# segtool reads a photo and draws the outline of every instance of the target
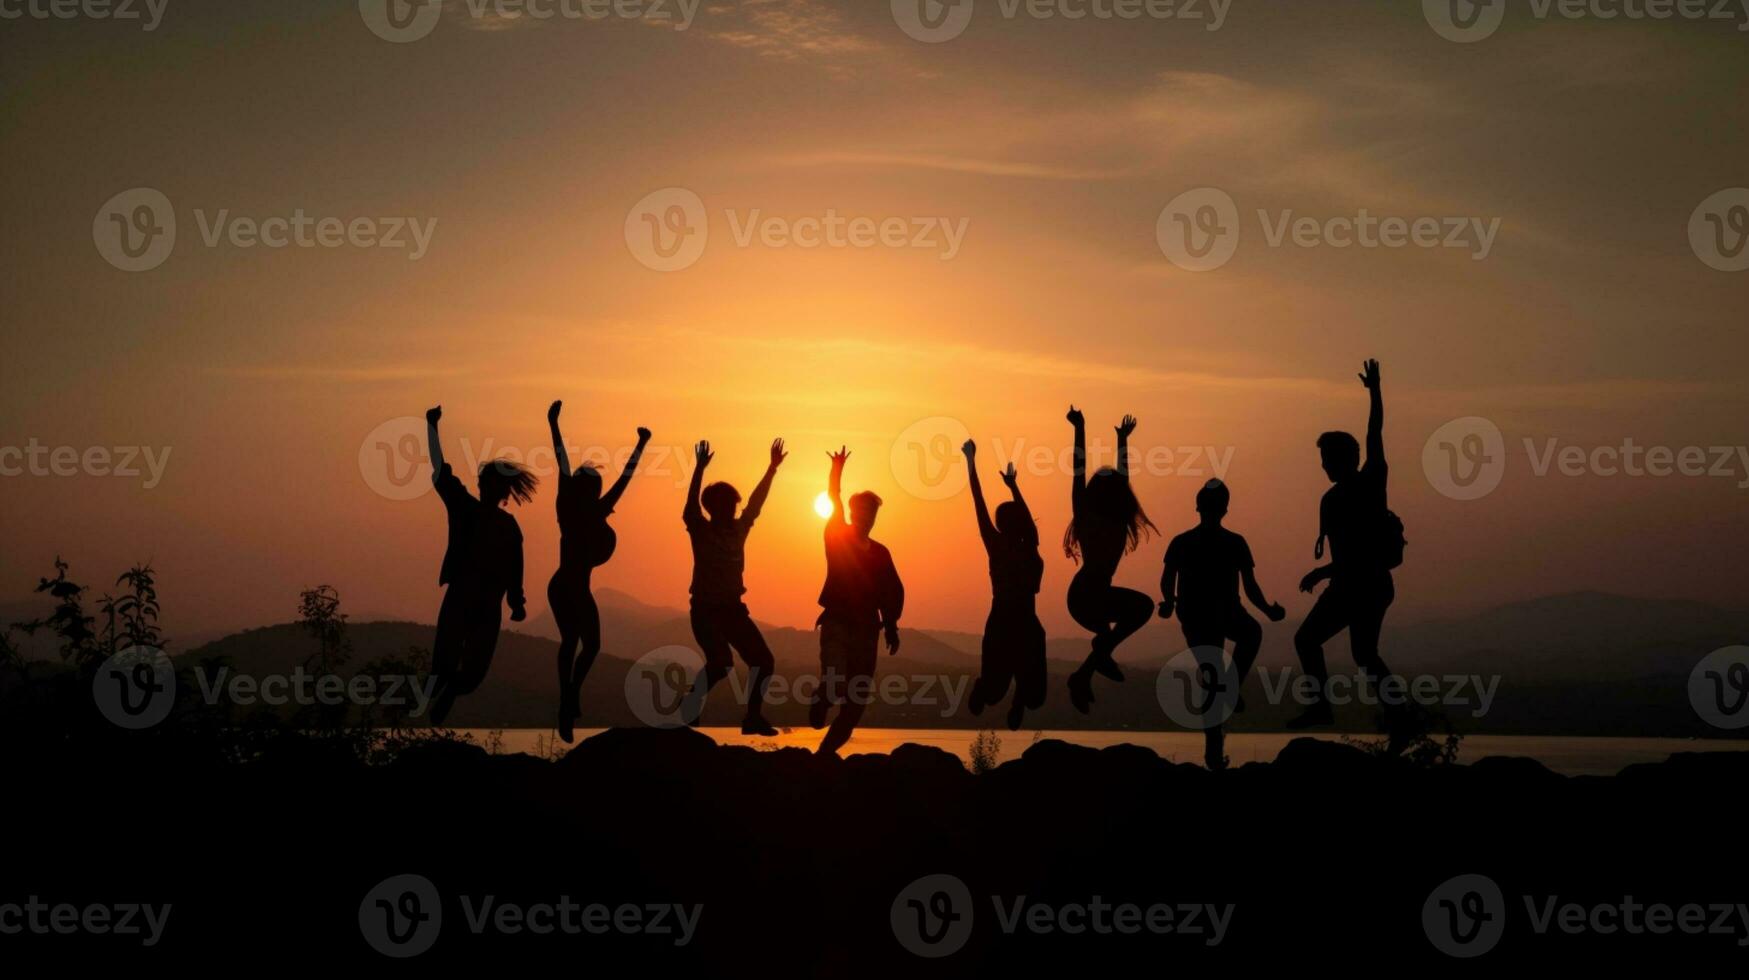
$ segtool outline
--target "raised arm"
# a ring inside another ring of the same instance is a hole
[[[1129,437],[1138,425],[1134,416],[1126,415],[1120,425],[1116,427],[1117,439],[1116,470],[1125,477],[1129,475],[1128,452],[1128,443]]]
[[[987,543],[995,536],[996,530],[991,520],[982,488],[975,459],[976,447],[974,440],[969,439],[961,446],[966,459],[970,488],[980,535]]]
[[[1084,414],[1071,404],[1066,417],[1074,429],[1072,501],[1073,513],[1079,513],[1086,484],[1086,443]]]
[[[1003,481],[1009,490],[1013,503],[1017,506],[1025,524],[1030,530],[1027,536],[1027,543],[1037,545],[1036,525],[1026,502],[1018,486],[1016,465],[1011,460],[1002,474]]]
[[[627,488],[651,436],[650,429],[640,426],[637,431],[638,441],[624,468],[615,483],[603,496],[601,501],[603,512],[612,512]]]
[[[843,504],[841,492],[842,473],[844,465],[850,453],[844,446],[836,453],[828,452],[831,462],[828,489],[828,494],[832,509],[827,525],[847,524],[848,520]]]
[[[547,415],[557,466],[561,479],[569,477],[571,472],[569,464],[567,451],[560,432],[559,419],[563,401],[555,400],[549,408]]]
[[[1367,433],[1366,450],[1368,462],[1384,461],[1384,450],[1382,437],[1383,415],[1382,397],[1379,362],[1374,358],[1365,362],[1364,371],[1358,376],[1370,392],[1370,411]]]
[[[785,450],[783,441],[780,437],[771,443],[768,467],[763,476],[752,492],[742,512],[742,522],[750,526],[758,517],[768,496],[775,473],[788,454]]]
[[[707,440],[702,440],[695,445],[695,465],[690,481],[683,513],[683,522],[686,527],[691,528],[703,522],[704,518],[700,504],[700,496],[704,473],[714,456]]]
[[[445,464],[442,452],[438,427],[441,416],[441,405],[429,409],[426,413],[428,444],[428,456],[434,476],[441,473]]]

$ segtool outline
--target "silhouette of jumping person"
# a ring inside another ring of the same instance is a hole
[[[695,680],[681,717],[689,723],[697,723],[710,689],[728,675],[733,665],[731,649],[738,652],[749,667],[750,696],[741,730],[744,735],[775,736],[778,731],[763,718],[764,693],[774,668],[774,657],[743,601],[746,540],[767,499],[776,471],[787,456],[782,438],[771,443],[768,468],[748,499],[745,509],[736,516],[742,498],[734,486],[720,481],[700,489],[706,469],[714,457],[707,440],[696,444],[696,463],[682,517],[690,539],[693,558],[690,619],[693,634],[705,658],[705,669]]]
[[[1330,581],[1296,633],[1294,644],[1304,673],[1318,682],[1313,704],[1286,724],[1293,729],[1332,724],[1335,718],[1326,696],[1327,669],[1322,645],[1347,628],[1353,657],[1367,678],[1376,685],[1390,674],[1378,651],[1382,622],[1395,594],[1388,551],[1393,533],[1400,547],[1400,527],[1392,530],[1387,505],[1387,468],[1382,439],[1383,411],[1379,363],[1368,359],[1359,378],[1371,394],[1365,464],[1361,464],[1359,443],[1347,432],[1324,432],[1317,441],[1324,471],[1333,484],[1320,501],[1320,534],[1313,553],[1321,559],[1328,539],[1330,562],[1312,570],[1301,580],[1300,589],[1310,594],[1320,582]]]
[[[586,461],[572,471],[559,426],[562,401],[553,401],[547,414],[559,475],[556,509],[560,533],[560,562],[548,585],[548,602],[561,635],[557,659],[559,687],[558,734],[566,744],[574,740],[574,723],[580,712],[580,689],[601,649],[600,613],[591,588],[592,571],[612,558],[618,539],[608,520],[628,486],[651,437],[649,428],[637,428],[638,441],[617,481],[603,494],[601,471]]]
[[[489,669],[502,623],[502,606],[508,600],[513,623],[525,620],[522,537],[517,521],[505,508],[506,502],[528,503],[539,480],[517,463],[502,459],[484,462],[477,474],[478,498],[468,492],[443,458],[438,428],[442,410],[440,405],[427,411],[429,458],[434,470],[433,483],[449,517],[447,543],[438,583],[446,588],[438,616],[432,656],[432,673],[435,683],[430,719],[434,725],[442,725],[457,698],[478,689]]]
[[[992,523],[975,463],[976,442],[967,439],[962,448],[967,461],[971,492],[980,533],[988,558],[993,597],[982,640],[980,674],[971,687],[967,705],[974,715],[1006,696],[1012,681],[1016,690],[1006,718],[1009,729],[1018,729],[1026,710],[1042,707],[1046,685],[1046,634],[1035,609],[1043,571],[1037,526],[1017,486],[1017,472],[1012,462],[1001,475],[1013,499],[998,506]]]
[[[821,687],[808,712],[811,726],[822,728],[833,706],[839,710],[816,753],[833,756],[848,741],[872,697],[878,642],[884,632],[889,654],[896,654],[900,644],[898,621],[903,610],[904,590],[887,547],[869,538],[882,502],[876,494],[865,490],[850,497],[848,516],[841,495],[842,472],[849,453],[844,447],[832,454],[828,493],[832,508],[823,533],[828,573],[818,601],[823,610],[815,623],[820,632]]]
[[[1216,672],[1222,670],[1219,655],[1228,640],[1234,641],[1232,675],[1227,682],[1240,689],[1259,652],[1263,628],[1242,607],[1239,596],[1241,582],[1246,598],[1273,623],[1285,618],[1285,608],[1266,599],[1255,578],[1253,558],[1245,538],[1221,525],[1230,503],[1230,491],[1222,481],[1213,478],[1196,494],[1195,505],[1201,520],[1199,525],[1174,537],[1167,548],[1161,582],[1160,618],[1170,619],[1176,610],[1187,646],[1202,660],[1207,656]],[[1217,724],[1205,728],[1205,762],[1212,771],[1227,768],[1222,727]],[[1245,710],[1241,695],[1234,710]]]
[[[1090,480],[1086,474],[1085,420],[1083,414],[1071,405],[1066,417],[1074,428],[1072,518],[1063,538],[1065,554],[1081,564],[1068,589],[1068,610],[1076,622],[1094,634],[1090,654],[1068,680],[1071,702],[1080,713],[1088,713],[1093,697],[1091,679],[1093,672],[1119,682],[1124,676],[1112,657],[1117,645],[1148,623],[1155,605],[1146,594],[1111,584],[1123,555],[1137,547],[1143,536],[1156,530],[1143,511],[1130,483],[1127,458],[1128,439],[1138,423],[1128,415],[1117,429],[1117,466],[1099,469]]]

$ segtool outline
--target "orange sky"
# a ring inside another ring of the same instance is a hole
[[[1398,581],[1403,616],[1582,588],[1736,602],[1748,570],[1742,461],[1730,477],[1535,476],[1523,444],[1733,447],[1743,443],[1746,273],[1719,273],[1695,258],[1686,229],[1699,201],[1749,181],[1744,38],[1731,24],[1512,22],[1483,44],[1453,45],[1430,30],[1416,5],[1235,4],[1219,32],[1175,22],[1009,22],[985,6],[961,39],[922,45],[897,30],[886,5],[793,0],[709,4],[685,32],[617,21],[506,24],[453,9],[427,39],[394,45],[372,35],[349,2],[270,12],[193,0],[171,6],[155,32],[91,23],[9,23],[0,74],[9,275],[0,444],[169,449],[162,481],[96,476],[0,476],[0,599],[20,598],[60,553],[99,586],[137,559],[157,565],[171,623],[188,631],[290,619],[300,587],[332,582],[355,614],[432,617],[444,519],[434,496],[397,502],[371,489],[359,457],[373,429],[442,402],[449,455],[546,449],[544,407],[562,397],[572,445],[623,450],[646,424],[665,463],[635,482],[615,519],[621,550],[596,580],[661,604],[683,605],[689,560],[679,518],[692,441],[713,440],[719,476],[750,490],[774,435],[793,448],[749,549],[749,605],[762,620],[810,623],[823,563],[812,499],[824,485],[827,446],[852,448],[846,484],[887,498],[876,536],[889,543],[910,589],[912,625],[977,629],[989,590],[967,497],[918,493],[909,443],[919,421],[946,417],[981,440],[988,487],[1008,453],[1067,448],[1066,405],[1080,404],[1110,459],[1109,425],[1134,412],[1143,504],[1165,532],[1184,529],[1213,448],[1235,493],[1230,525],[1249,536],[1265,589],[1300,614],[1322,480],[1312,442],[1321,429],[1364,427],[1363,357],[1384,362],[1393,506],[1407,522],[1411,556]],[[1501,219],[1492,251],[1271,247],[1254,212],[1325,218],[1371,214]],[[228,216],[406,216],[436,224],[428,250],[206,246],[200,231],[222,208]],[[944,218],[966,229],[958,250],[739,245],[735,225],[760,217]],[[1175,268],[1156,242],[1156,218],[1176,194],[1210,185],[1237,200],[1245,237],[1230,264],[1201,274]],[[151,272],[119,272],[93,248],[93,215],[117,191],[160,189],[178,215],[175,253]],[[1433,431],[1457,416],[1485,416],[1504,432],[1508,468],[1498,491],[1470,502],[1438,493],[1420,463]],[[627,213],[653,190],[688,188],[705,204],[711,237],[695,265],[652,272],[626,246]],[[550,486],[517,514],[527,539],[530,604],[537,613],[558,552]],[[1067,518],[1068,473],[1022,459],[1023,485],[1051,543]],[[1060,599],[1073,566],[1049,549],[1041,610],[1052,632],[1072,631]],[[1165,542],[1156,539],[1126,563],[1122,578],[1151,591]]]

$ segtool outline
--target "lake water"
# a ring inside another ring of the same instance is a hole
[[[1749,751],[1749,741],[1642,738],[1472,735],[1463,739],[1458,762],[1473,762],[1486,756],[1525,756],[1538,760],[1550,769],[1568,775],[1612,775],[1631,763],[1658,762],[1677,752]],[[1036,736],[1100,748],[1127,743],[1148,747],[1169,761],[1201,764],[1202,736],[1195,732],[1041,731]],[[859,728],[842,754],[885,753],[906,742],[941,748],[968,760],[970,744],[979,732],[967,730]],[[551,756],[570,749],[549,730],[511,729],[495,732],[479,729],[464,729],[481,745],[496,739],[502,752]],[[1285,733],[1228,733],[1225,749],[1232,765],[1271,760],[1296,735]],[[787,729],[775,738],[744,737],[734,728],[700,728],[701,732],[722,744],[751,745],[758,748],[795,747],[813,750],[823,733],[807,728]],[[1034,731],[999,732],[1001,762],[1019,757],[1035,738]],[[577,741],[600,733],[603,729],[578,729]],[[1334,741],[1340,735],[1317,735]]]

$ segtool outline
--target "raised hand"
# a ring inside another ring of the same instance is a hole
[[[710,447],[708,440],[700,440],[695,447],[695,459],[699,468],[707,467],[715,456]]]
[[[1381,384],[1379,362],[1375,359],[1368,359],[1363,366],[1363,372],[1358,375],[1364,386],[1370,390],[1377,390]]]
[[[1085,422],[1084,415],[1081,410],[1071,405],[1066,415],[1067,421],[1078,428],[1084,426]]]
[[[1134,416],[1129,415],[1125,415],[1120,425],[1115,428],[1118,436],[1126,439],[1133,433],[1137,426],[1137,421]]]
[[[827,451],[830,459],[835,467],[842,467],[847,460],[850,453],[845,447],[841,446],[840,450],[836,452]]]
[[[783,438],[776,438],[772,443],[770,447],[770,468],[775,469],[786,459],[788,454],[785,448]]]
[[[640,444],[647,444],[652,437],[652,433],[650,428],[639,426],[636,431]]]
[[[429,425],[437,425],[443,412],[440,405],[426,410],[425,417]]]
[[[562,407],[562,400],[555,400],[550,405],[547,413],[547,417],[550,423],[556,423],[559,419]]]
[[[964,455],[969,459],[975,458],[976,450],[976,445],[974,440],[968,439],[963,444],[961,448]]]
[[[1001,475],[1003,482],[1011,489],[1016,488],[1017,478],[1017,468],[1011,460]]]

